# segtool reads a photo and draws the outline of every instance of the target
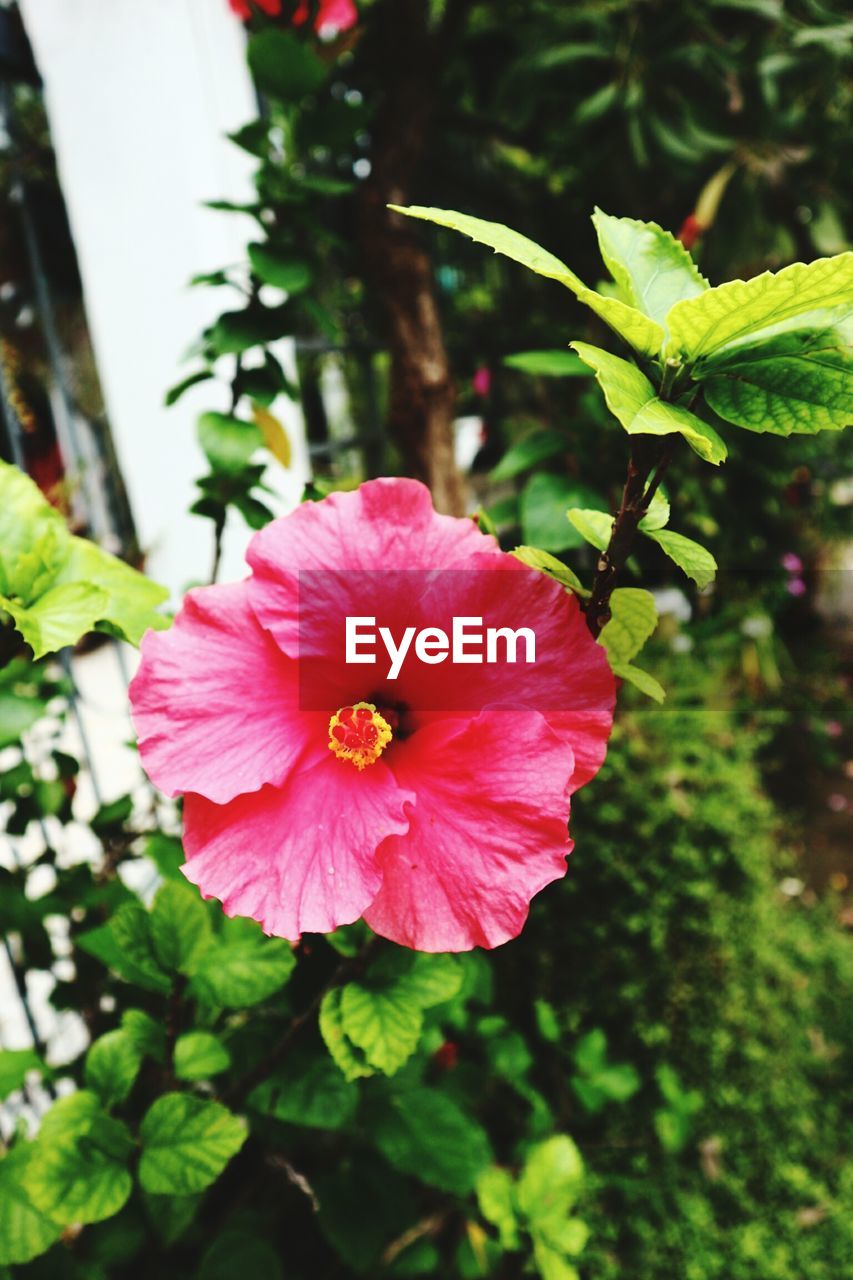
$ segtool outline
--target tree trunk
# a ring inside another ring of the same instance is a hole
[[[441,70],[439,44],[428,23],[428,0],[380,0],[371,14],[369,32],[376,75],[384,94],[374,127],[370,175],[360,187],[357,210],[357,232],[366,281],[384,310],[391,358],[391,377],[388,428],[400,450],[406,471],[429,484],[437,510],[456,515],[464,514],[464,484],[454,462],[453,437],[455,390],[443,338],[430,258],[421,246],[418,225],[386,208],[388,203],[408,204],[413,183],[428,140],[435,97]]]

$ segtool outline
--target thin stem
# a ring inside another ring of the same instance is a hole
[[[215,533],[214,552],[209,584],[213,585],[217,582],[221,561],[223,546],[223,539],[226,517],[224,511],[221,518],[217,518],[215,522]]]

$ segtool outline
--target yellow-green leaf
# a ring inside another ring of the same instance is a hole
[[[716,431],[687,409],[660,399],[648,378],[632,363],[585,343],[575,341],[572,346],[584,362],[593,369],[609,409],[629,434],[667,435],[679,432],[699,456],[717,466],[727,455],[726,445]]]
[[[608,546],[615,517],[600,511],[588,509],[571,508],[567,513],[568,519],[586,541],[598,550],[603,552]]]
[[[585,285],[566,264],[528,238],[500,224],[457,212],[419,206],[405,207],[390,205],[395,211],[458,231],[506,256],[540,275],[553,279],[570,289],[581,302],[591,308],[621,337],[642,355],[655,356],[660,352],[664,339],[664,330],[658,323],[634,308],[613,297],[606,297]]]
[[[708,586],[715,578],[717,566],[714,556],[705,548],[695,541],[673,531],[662,529],[657,530],[645,528],[643,532],[660,546],[671,560],[675,563],[701,588]]]
[[[667,318],[668,331],[667,354],[692,362],[770,327],[817,310],[853,305],[853,251],[835,257],[819,259],[809,264],[795,263],[776,273],[766,272],[747,281],[735,280],[675,304]]]
[[[611,216],[596,208],[592,218],[604,262],[621,291],[625,301],[662,325],[673,305],[680,300],[696,296],[708,289],[708,283],[700,273],[689,253],[675,237],[655,223]]]
[[[530,567],[545,573],[552,577],[567,589],[583,597],[589,596],[590,592],[584,587],[575,573],[561,561],[549,553],[538,548],[523,545],[515,548],[512,553],[517,558]]]
[[[601,631],[598,641],[607,651],[611,666],[627,664],[640,650],[656,628],[658,617],[654,600],[650,592],[637,588],[617,588],[612,594],[610,601],[611,618]]]

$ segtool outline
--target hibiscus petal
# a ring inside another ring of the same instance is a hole
[[[571,846],[567,832],[568,784],[573,768],[572,752],[537,712],[486,711],[472,721],[448,720],[427,725],[398,747],[389,760],[400,784],[418,792],[407,835],[387,838],[377,851],[383,886],[364,915],[373,931],[396,942],[423,951],[462,951],[477,946],[492,948],[520,933],[534,893],[564,875]]]
[[[311,571],[418,569],[469,568],[472,556],[487,550],[497,553],[495,540],[479,531],[473,521],[436,514],[427,487],[410,479],[383,478],[364,483],[357,491],[334,493],[318,503],[306,503],[286,517],[273,521],[252,538],[246,557],[254,573],[249,585],[251,602],[261,624],[271,631],[282,650],[295,656],[298,648],[299,573]]]
[[[249,916],[259,921],[267,933],[295,941],[303,932],[327,932],[358,919],[375,896],[382,878],[376,863],[376,847],[391,834],[403,835],[409,823],[404,808],[415,796],[400,787],[389,769],[380,762],[358,773],[349,762],[329,756],[324,761],[288,778],[282,787],[267,786],[255,794],[238,797],[225,805],[216,805],[196,794],[186,796],[184,845],[188,859],[183,873],[205,896],[219,898],[227,915]]]
[[[129,690],[142,761],[153,782],[169,796],[192,790],[220,803],[269,783],[276,784],[312,749],[319,757],[326,747],[327,734],[322,715],[304,715],[298,711],[297,664],[283,655],[257,621],[249,605],[247,582],[190,590],[170,631],[147,633],[142,642],[142,662]]]

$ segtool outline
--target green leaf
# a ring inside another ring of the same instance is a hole
[[[701,588],[708,586],[715,578],[717,567],[716,560],[710,552],[698,543],[678,533],[668,530],[642,529],[646,536],[660,545],[666,554],[677,565]]]
[[[301,293],[311,285],[313,278],[313,272],[309,263],[283,252],[268,244],[250,244],[247,249],[253,271],[263,281],[291,294]]]
[[[481,1214],[490,1223],[498,1229],[500,1244],[502,1249],[509,1252],[517,1251],[521,1247],[515,1203],[514,1182],[510,1173],[500,1166],[494,1165],[483,1170],[476,1181],[476,1195]]]
[[[267,28],[252,36],[249,42],[248,59],[254,82],[259,91],[285,103],[293,103],[314,92],[322,85],[328,73],[328,68],[317,56],[309,44],[301,41],[288,31],[274,28]]]
[[[187,376],[168,390],[164,398],[165,407],[170,407],[177,403],[187,390],[196,385],[213,378],[213,371],[205,368]]]
[[[646,514],[639,522],[639,528],[644,532],[656,531],[665,527],[670,519],[670,503],[658,489],[654,494]]]
[[[45,703],[38,697],[21,696],[10,690],[2,689],[0,693],[0,749],[17,742],[26,731],[30,728],[45,714]]]
[[[562,349],[536,350],[517,353],[504,357],[503,364],[509,368],[533,375],[553,377],[588,376],[588,369],[578,357],[570,351]]]
[[[648,378],[634,364],[585,343],[575,341],[572,346],[584,362],[594,370],[596,378],[604,393],[607,406],[629,434],[667,435],[680,432],[700,457],[716,465],[723,461],[728,453],[725,444],[714,430],[685,408],[660,400]]]
[[[567,513],[568,519],[585,541],[600,551],[605,551],[609,543],[615,517],[597,510],[572,508]]]
[[[407,963],[405,970],[397,979],[397,986],[422,1009],[432,1008],[453,998],[461,989],[464,975],[461,963],[455,955],[418,953],[405,954]]]
[[[848,307],[843,321],[830,315],[820,327],[812,321],[810,326],[769,336],[726,349],[693,374],[701,378],[706,402],[722,419],[749,430],[787,436],[794,433],[815,434],[822,430],[839,430],[853,422],[853,325]]]
[[[528,566],[545,573],[552,577],[568,590],[572,591],[579,596],[586,597],[590,594],[583,586],[576,574],[567,566],[550,554],[535,547],[521,545],[515,548],[511,553]]]
[[[629,663],[640,650],[656,628],[658,617],[653,597],[649,591],[636,588],[617,588],[613,593],[610,600],[611,617],[601,632],[598,641],[607,650],[611,665]]]
[[[205,334],[206,341],[216,355],[241,354],[253,348],[267,345],[291,332],[296,317],[292,304],[290,300],[279,306],[267,307],[254,303],[241,309],[223,312]]]
[[[576,1268],[559,1252],[553,1249],[542,1239],[534,1238],[534,1258],[535,1266],[541,1280],[580,1280],[580,1275]]]
[[[219,1103],[203,1100],[188,1094],[166,1093],[154,1102],[143,1119],[140,1131],[142,1150],[138,1176],[144,1189],[153,1194],[190,1195],[203,1190],[219,1176],[230,1160],[242,1147],[247,1135],[244,1123]]]
[[[148,913],[135,903],[125,903],[113,916],[109,926],[116,950],[116,958],[108,961],[123,977],[162,992],[169,991],[170,983],[156,958]]]
[[[127,1033],[142,1056],[147,1056],[158,1062],[164,1061],[166,1036],[165,1028],[144,1011],[136,1009],[128,1009],[123,1012],[121,1019],[121,1027]]]
[[[663,326],[672,306],[680,300],[696,296],[708,289],[708,283],[701,275],[687,250],[673,235],[656,224],[609,216],[596,207],[592,218],[604,262],[626,301]]]
[[[473,1189],[479,1175],[492,1159],[488,1138],[481,1126],[462,1111],[448,1095],[427,1087],[417,1087],[389,1098],[386,1105],[372,1119],[371,1131],[374,1144],[394,1168],[427,1184],[458,1195],[466,1195]]]
[[[192,1223],[203,1200],[202,1192],[191,1196],[155,1195],[142,1191],[142,1198],[150,1224],[157,1239],[169,1248],[184,1235]]]
[[[12,1093],[22,1088],[27,1076],[30,1072],[43,1071],[44,1067],[40,1057],[34,1049],[22,1049],[18,1050],[0,1050],[0,1101],[4,1100]]]
[[[563,432],[552,430],[542,430],[531,433],[510,447],[490,474],[490,480],[495,484],[520,474],[546,459],[565,454],[569,447],[569,440]]]
[[[590,488],[561,476],[544,472],[532,475],[526,483],[520,498],[520,513],[524,543],[554,553],[582,545],[582,540],[566,519],[567,508],[598,501],[597,494]]]
[[[253,1006],[268,998],[285,985],[293,971],[296,961],[292,946],[282,939],[265,939],[260,937],[254,941],[245,941],[223,945],[219,943],[205,952],[194,975],[194,982],[203,987],[217,1004],[232,1008]]]
[[[456,212],[418,206],[404,207],[392,205],[388,207],[402,214],[434,223],[462,233],[539,274],[560,282],[572,291],[579,300],[594,311],[621,337],[643,355],[654,356],[660,352],[664,339],[664,330],[658,323],[617,299],[603,296],[586,286],[567,265],[526,237],[499,224]]]
[[[37,657],[71,644],[98,625],[108,624],[136,644],[147,626],[166,626],[168,621],[154,610],[167,597],[167,591],[87,540],[71,536],[58,512],[52,508],[33,481],[13,466],[0,461],[0,591],[0,608],[7,610]]]
[[[662,704],[665,700],[666,696],[665,690],[655,678],[649,673],[628,662],[611,661],[611,668],[614,674],[638,688],[641,692],[655,701]]]
[[[462,967],[454,956],[420,954],[401,951],[387,951],[372,963],[362,981],[347,984],[342,988],[337,1008],[342,1031],[358,1062],[363,1058],[370,1067],[390,1075],[395,1073],[417,1048],[423,1025],[423,1011],[453,998],[461,988],[463,977]]]
[[[73,644],[84,635],[95,629],[96,623],[104,617],[108,606],[108,597],[99,588],[80,582],[54,586],[29,607],[0,595],[0,609],[5,609],[11,616],[17,629],[32,649],[35,660]]]
[[[26,1188],[36,1207],[62,1224],[99,1222],[117,1213],[130,1196],[132,1181],[127,1165],[134,1145],[126,1126],[104,1114],[97,1096],[87,1091],[80,1091],[56,1102],[45,1117],[26,1174]]]
[[[348,1082],[374,1075],[376,1070],[368,1063],[364,1052],[351,1041],[345,1031],[341,1009],[342,997],[342,988],[334,988],[325,995],[320,1006],[319,1019],[319,1029],[330,1055]]]
[[[25,604],[34,600],[48,588],[65,557],[67,530],[59,512],[50,505],[34,481],[15,466],[0,460],[0,593],[20,598]]]
[[[246,1276],[254,1280],[284,1280],[284,1273],[276,1247],[269,1241],[249,1232],[227,1227],[213,1242],[203,1255],[195,1280],[235,1280],[235,1277]]]
[[[321,1057],[304,1052],[290,1054],[274,1075],[255,1088],[247,1101],[253,1109],[287,1123],[320,1129],[335,1130],[342,1128],[351,1120],[357,1107],[359,1095],[357,1087],[344,1076],[331,1058],[325,1054]]]
[[[231,474],[239,473],[249,464],[254,454],[263,444],[263,436],[257,425],[223,413],[207,412],[198,418],[197,431],[199,442],[213,470]]]
[[[188,884],[168,880],[158,889],[150,914],[150,928],[156,958],[163,968],[190,976],[196,971],[203,955],[214,942],[209,914],[198,892]]]
[[[57,582],[82,582],[93,585],[105,593],[107,600],[106,608],[98,622],[107,622],[132,644],[138,646],[143,634],[150,628],[163,629],[169,626],[169,619],[156,610],[169,597],[168,589],[153,581],[124,562],[109,554],[96,544],[83,538],[71,537],[69,556],[57,578]]]
[[[179,1036],[175,1044],[174,1057],[174,1066],[175,1074],[178,1079],[190,1081],[208,1079],[228,1069],[231,1063],[230,1054],[219,1038],[211,1033],[202,1031],[192,1031]]]
[[[691,362],[707,356],[748,336],[810,312],[853,304],[853,251],[830,258],[819,259],[809,264],[795,263],[776,273],[766,272],[747,281],[736,280],[708,290],[699,296],[676,303],[667,319],[668,330],[667,353]]]
[[[557,1134],[535,1145],[529,1153],[517,1183],[517,1200],[520,1209],[532,1225],[560,1214],[565,1214],[578,1198],[583,1184],[584,1171],[582,1159],[575,1143],[567,1135]]]
[[[124,1101],[130,1093],[139,1071],[143,1056],[135,1037],[125,1029],[117,1029],[106,1033],[93,1042],[87,1053],[85,1065],[85,1081],[87,1088],[96,1093],[105,1107],[110,1107]]]
[[[60,1237],[61,1227],[33,1203],[26,1188],[29,1165],[34,1149],[34,1144],[19,1142],[0,1159],[0,1266],[25,1263],[45,1252]]]
[[[394,1074],[412,1054],[417,1047],[423,1024],[423,1012],[406,991],[393,986],[384,990],[375,990],[357,983],[349,983],[342,989],[340,1009],[343,1029],[350,1042],[363,1052],[369,1065],[388,1075]]]

